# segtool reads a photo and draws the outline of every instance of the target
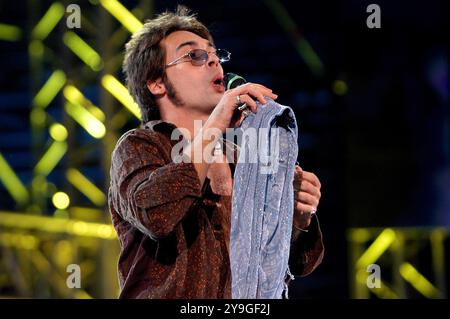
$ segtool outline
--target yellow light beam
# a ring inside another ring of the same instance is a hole
[[[81,105],[77,103],[71,103],[69,102],[65,104],[65,110],[69,116],[70,116],[82,127],[92,136],[95,138],[100,139],[105,136],[106,130],[104,124],[100,121]]]
[[[75,299],[93,299],[93,297],[87,293],[87,292],[83,290],[79,290],[77,289],[74,294],[75,295]]]
[[[348,87],[345,81],[341,80],[335,80],[333,84],[332,88],[335,94],[340,95],[342,95],[341,96],[346,94],[348,90]]]
[[[18,228],[28,230],[37,230],[52,233],[65,233],[73,235],[106,239],[116,239],[117,237],[113,226],[109,224],[94,223],[75,220],[62,219],[50,217],[32,215],[28,215],[2,211],[0,214],[0,225],[10,228]]]
[[[370,264],[374,263],[384,252],[392,243],[395,239],[396,236],[394,231],[388,227],[382,232],[372,244],[364,253],[359,259],[356,264],[356,268],[366,268]]]
[[[22,31],[19,27],[12,25],[8,24],[0,23],[0,40],[13,41],[19,41],[22,35]]]
[[[70,199],[68,195],[66,193],[62,192],[56,192],[52,197],[52,201],[55,207],[62,210],[66,209],[70,204]]]
[[[125,7],[117,0],[100,0],[100,4],[109,12],[128,30],[132,33],[136,32],[141,28],[143,24]]]
[[[266,5],[270,8],[272,12],[284,30],[289,36],[299,54],[303,59],[314,75],[318,76],[322,76],[324,73],[324,66],[318,55],[310,44],[304,36],[300,32],[294,20],[287,10],[279,0],[265,0]]]
[[[79,170],[71,168],[66,172],[66,176],[69,182],[74,186],[95,204],[95,205],[100,206],[104,205],[106,201],[106,196],[98,187],[82,174]]]
[[[64,95],[68,100],[74,104],[79,104],[86,108],[92,115],[96,117],[99,121],[104,122],[105,120],[105,115],[101,109],[93,104],[92,102],[85,97],[81,91],[74,86],[72,85],[67,85],[64,89]]]
[[[362,228],[358,229],[351,229],[348,234],[348,237],[351,241],[359,243],[363,243],[367,242],[370,238],[370,233],[367,229],[363,229]]]
[[[42,108],[46,108],[51,102],[55,97],[64,85],[66,81],[66,77],[64,72],[60,70],[55,70],[33,99],[33,106]]]
[[[39,40],[31,40],[28,47],[28,52],[31,57],[37,59],[42,59],[44,54],[45,49],[44,48],[43,42]]]
[[[64,15],[64,6],[58,2],[54,2],[49,8],[34,28],[31,34],[32,38],[41,40],[45,39],[48,35],[55,27],[59,21]]]
[[[69,215],[74,219],[79,219],[85,221],[95,221],[100,220],[104,213],[102,210],[95,208],[89,207],[71,206],[69,209]]]
[[[415,289],[428,298],[440,298],[440,293],[438,289],[421,274],[417,270],[414,266],[407,262],[406,262],[401,265],[399,270],[402,277],[412,285]]]
[[[380,298],[385,299],[397,299],[399,298],[397,294],[383,281],[380,280],[380,288],[376,288],[370,289],[370,293],[371,292],[375,294]]]
[[[121,84],[115,77],[109,74],[105,74],[102,78],[101,82],[103,87],[109,92],[118,100],[134,115],[140,120],[141,116],[139,108],[129,93],[126,87]]]
[[[29,199],[29,195],[27,190],[0,152],[0,179],[3,183],[5,187],[17,203],[21,204],[25,204]]]
[[[2,246],[11,247],[22,249],[29,250],[37,249],[39,243],[39,239],[37,237],[30,235],[22,234],[18,234],[11,232],[3,232],[3,230],[1,234],[0,232],[0,242]]]
[[[49,129],[50,136],[56,141],[62,142],[66,140],[68,135],[67,129],[62,124],[58,123],[55,123],[51,125]]]
[[[92,70],[97,71],[101,70],[103,66],[102,60],[99,54],[80,37],[76,33],[69,31],[64,34],[63,39],[64,44],[83,61],[86,65],[90,66]]]
[[[356,276],[356,281],[360,284],[367,288],[369,291],[375,294],[379,297],[383,299],[398,299],[398,295],[383,281],[380,278],[380,287],[369,288],[367,285],[367,281],[368,277],[371,274],[366,271],[366,270],[361,268],[357,271]]]
[[[36,165],[34,170],[36,174],[39,174],[47,176],[55,167],[65,154],[67,150],[67,142],[62,142],[54,141],[50,146]]]

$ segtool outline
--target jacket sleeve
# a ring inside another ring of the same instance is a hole
[[[148,133],[143,130],[137,130],[121,138],[112,154],[111,175],[111,196],[116,199],[111,201],[120,216],[146,234],[157,240],[168,236],[183,219],[196,199],[201,198],[201,187],[198,175],[192,163],[175,163],[170,160],[171,147],[170,142],[155,138],[155,133]]]
[[[291,273],[296,276],[306,276],[315,270],[322,261],[324,254],[324,250],[323,239],[317,215],[314,216],[308,229],[308,232],[303,232],[293,227],[291,240],[291,244],[289,261],[289,265]]]

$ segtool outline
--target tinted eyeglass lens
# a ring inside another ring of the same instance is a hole
[[[230,53],[228,51],[221,49],[217,49],[216,51],[216,55],[218,56],[220,63],[226,62],[230,60]]]
[[[194,65],[199,66],[203,65],[208,59],[208,52],[202,49],[195,49],[188,53]],[[218,49],[214,52],[218,58],[220,63],[226,62],[230,60],[230,53],[227,51],[222,49]]]
[[[194,49],[196,50],[192,50],[189,54],[191,58],[194,65],[201,65],[205,63],[208,59],[208,55],[207,51],[200,49]]]

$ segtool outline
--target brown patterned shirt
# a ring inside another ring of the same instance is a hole
[[[171,155],[172,147],[180,141],[170,139],[173,130],[177,128],[171,123],[157,120],[148,122],[143,129],[134,129],[124,134],[119,140],[112,155],[111,173],[111,182],[109,190],[109,206],[113,224],[117,232],[121,248],[118,264],[119,283],[121,289],[120,298],[231,298],[231,273],[229,257],[229,243],[231,212],[231,196],[216,194],[211,186],[211,181],[207,176],[202,187],[193,163],[173,163]],[[317,219],[313,219],[308,232],[299,232],[294,228],[289,263],[291,272],[295,275],[305,276],[313,271],[320,263],[323,257],[323,250],[322,236]],[[234,164],[229,162],[231,177],[234,172]]]

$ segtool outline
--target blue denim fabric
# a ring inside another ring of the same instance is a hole
[[[232,298],[261,298],[265,299],[282,298],[283,292],[287,293],[286,276],[290,274],[288,265],[293,218],[293,182],[295,166],[298,152],[297,137],[297,123],[292,109],[268,99],[268,103],[264,105],[258,104],[258,110],[256,114],[250,112],[238,128],[241,142],[239,156],[234,175],[234,183],[233,187],[230,256],[232,275]],[[264,132],[258,139],[258,149],[252,148],[254,142],[247,141],[245,131],[250,127]],[[253,163],[248,160],[252,156],[257,156],[257,161]],[[259,130],[262,128],[278,128],[278,130]],[[269,154],[268,160],[260,154]]]

